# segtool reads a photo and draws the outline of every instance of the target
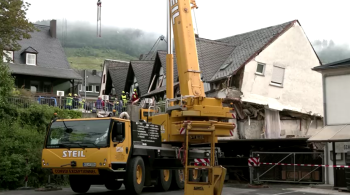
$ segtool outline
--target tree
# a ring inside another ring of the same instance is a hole
[[[20,45],[16,42],[19,40],[32,38],[29,33],[36,30],[33,24],[28,21],[26,17],[26,12],[31,4],[25,3],[21,0],[0,0],[0,105],[6,101],[6,97],[10,94],[13,88],[13,79],[6,64],[2,63],[3,55],[4,55],[3,50],[11,50],[16,51],[20,49]],[[8,57],[6,53],[6,57]]]
[[[27,39],[31,38],[29,32],[34,32],[32,31],[37,30],[32,23],[29,22],[26,17],[26,13],[30,5],[30,4],[21,0],[0,0],[0,51],[3,51],[5,49],[9,49],[17,52],[20,48],[20,46],[17,42],[18,40]],[[0,61],[3,56],[3,52],[0,52]]]
[[[7,99],[7,98],[10,94],[13,88],[14,84],[14,80],[10,73],[8,69],[9,69],[8,66],[0,61],[0,107],[6,103]],[[2,53],[1,51],[0,53]]]

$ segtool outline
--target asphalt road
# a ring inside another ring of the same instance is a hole
[[[233,185],[228,184],[224,187],[222,195],[318,195],[322,194],[333,195],[341,195],[348,194],[343,192],[339,192],[334,190],[316,189],[307,187],[287,186],[272,186],[268,188],[255,189],[238,187]],[[52,191],[40,192],[33,190],[28,190],[8,191],[0,192],[0,195],[72,195],[76,194],[69,188],[63,188],[62,190],[56,191]],[[153,188],[145,188],[142,195],[182,195],[184,194],[183,190],[175,191],[162,192],[158,192]],[[117,193],[114,191],[109,191],[103,186],[92,186],[87,194],[92,195],[114,195]],[[118,195],[128,195],[123,187],[118,191]]]

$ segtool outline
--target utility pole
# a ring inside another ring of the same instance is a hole
[[[86,72],[86,68],[84,71],[84,76],[85,74],[84,78],[84,82],[85,90],[84,89],[85,95],[85,103],[86,101],[86,81],[87,77]]]

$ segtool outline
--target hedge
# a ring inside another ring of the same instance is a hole
[[[59,118],[72,119],[77,118],[81,118],[82,113],[70,110],[65,110],[45,105],[32,105],[28,108],[20,108],[7,104],[2,104],[0,107],[0,182],[0,188],[5,189],[15,189],[24,185],[25,176],[28,175],[28,186],[35,187],[39,187],[46,183],[47,183],[49,173],[41,168],[41,155],[47,127],[54,115],[54,113],[57,113]],[[57,176],[51,179],[59,184],[67,182],[63,177]]]

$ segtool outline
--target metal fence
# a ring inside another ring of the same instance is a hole
[[[29,108],[29,106],[36,104],[46,105],[63,109],[75,110],[79,110],[89,112],[93,112],[97,110],[114,111],[112,110],[117,109],[117,108],[113,101],[103,100],[100,102],[96,100],[88,100],[86,101],[80,98],[74,98],[70,101],[65,97],[21,97],[17,96],[19,97],[10,97],[8,98],[9,104],[11,104],[21,108]],[[119,106],[121,111],[123,106]]]
[[[86,101],[81,98],[72,98],[70,105],[67,97],[26,97],[16,96],[8,98],[9,103],[18,107],[23,108],[28,108],[32,105],[37,104],[46,105],[59,108],[64,109],[76,110],[84,112],[94,112],[102,110],[108,112],[113,112],[113,110],[117,110],[119,114],[124,111],[127,111],[128,105],[134,105],[144,107],[142,108],[153,106],[149,109],[156,110],[157,113],[165,113],[165,101],[159,102],[154,103],[156,104],[147,104],[143,101],[139,101],[132,104],[129,100],[125,106],[123,105],[123,101],[119,100],[119,105],[115,105],[115,100],[103,100],[100,102],[96,100],[86,100]]]
[[[252,157],[257,157],[261,160],[259,166],[251,166],[250,171],[251,183],[270,182],[300,183],[324,183],[324,167],[318,166],[309,166],[312,165],[323,165],[324,162],[323,153],[317,152],[252,152]]]

